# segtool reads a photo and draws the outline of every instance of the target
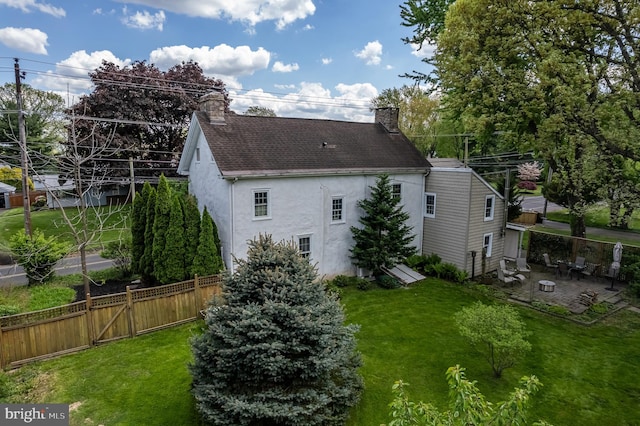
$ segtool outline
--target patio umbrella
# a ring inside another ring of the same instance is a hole
[[[622,254],[623,247],[621,243],[617,242],[613,249],[613,261],[611,265],[611,269],[613,269],[613,273],[611,285],[610,290],[613,290],[614,283],[615,277],[620,269],[620,265]]]

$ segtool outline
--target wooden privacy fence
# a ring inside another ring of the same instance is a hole
[[[222,279],[218,274],[163,286],[132,290],[127,286],[127,292],[97,297],[88,297],[86,301],[78,302],[55,308],[0,318],[0,368],[17,367],[26,363],[74,352],[107,342],[136,336],[197,319],[210,300],[221,293],[220,283]]]

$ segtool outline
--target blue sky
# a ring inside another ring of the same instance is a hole
[[[200,64],[208,76],[223,79],[233,100],[230,108],[241,114],[252,104],[272,108],[279,116],[321,118],[371,122],[374,116],[368,109],[370,99],[385,89],[413,82],[398,75],[415,70],[425,71],[425,64],[420,62],[421,54],[400,39],[411,34],[411,29],[401,26],[399,0],[136,0],[132,1],[104,0],[0,0],[0,84],[14,81],[14,57],[20,58],[20,66],[27,74],[26,83],[43,90],[54,90],[72,101],[92,88],[86,74],[98,66],[103,59],[123,65],[139,60],[147,60],[164,70],[184,60],[192,59]]]

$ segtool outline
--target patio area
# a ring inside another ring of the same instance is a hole
[[[509,293],[511,298],[523,302],[529,303],[533,301],[545,302],[551,305],[563,306],[573,313],[580,314],[589,308],[588,295],[596,294],[595,303],[607,302],[614,304],[622,301],[622,293],[625,289],[625,284],[616,281],[611,291],[611,279],[600,277],[580,277],[579,281],[576,275],[568,278],[559,277],[542,266],[538,265],[531,265],[532,270],[523,283],[510,286],[496,280],[505,292]],[[549,286],[549,282],[556,284]],[[542,280],[546,281],[541,285]]]

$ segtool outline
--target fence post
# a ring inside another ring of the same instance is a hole
[[[93,324],[91,312],[92,303],[90,293],[86,293],[86,314],[87,328],[90,346],[95,346],[95,333],[93,328]]]
[[[132,297],[132,292],[129,285],[126,288],[126,296],[127,310],[129,327],[130,333],[130,337],[135,337],[137,333],[135,326],[134,315],[134,309]]]
[[[201,290],[199,284],[199,278],[197,274],[195,274],[194,277],[194,286],[195,308],[195,317],[198,319],[202,304],[202,299]]]

